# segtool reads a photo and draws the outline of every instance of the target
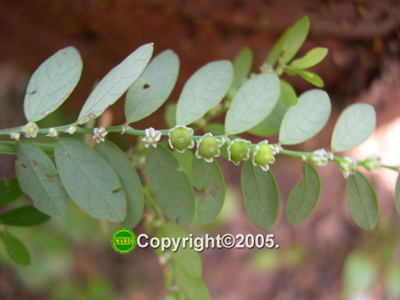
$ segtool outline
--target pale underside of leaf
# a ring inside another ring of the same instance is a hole
[[[345,109],[339,117],[334,129],[332,137],[331,146],[332,150],[336,152],[341,152],[350,150],[362,143],[372,134],[375,129],[376,123],[376,116],[375,111],[371,105],[362,103],[358,103],[352,105]]]
[[[298,144],[311,138],[317,134],[326,124],[330,116],[331,108],[329,97],[326,92],[319,90],[311,90],[306,92],[299,97],[297,104],[290,107],[283,118],[281,126],[279,139],[282,144],[291,145]]]
[[[140,77],[128,90],[125,103],[125,114],[127,122],[130,123],[138,121],[150,115],[154,112],[167,100],[175,85],[179,71],[179,57],[171,50],[166,50],[158,55],[153,59]]]
[[[233,79],[233,68],[231,62],[227,61],[216,61],[206,65],[193,74],[186,83],[179,98],[177,106],[176,119],[178,125],[186,125],[190,124],[204,116],[205,113],[220,103],[228,91]]]
[[[42,119],[55,110],[67,99],[74,89],[80,78],[82,70],[82,61],[79,52],[73,47],[68,47],[58,51],[48,59],[35,71],[30,80],[24,100],[24,109],[25,115],[28,121],[36,122]]]
[[[150,60],[153,50],[153,44],[145,44],[136,50],[125,59],[125,60],[115,67],[99,82],[86,101],[78,117],[77,123],[83,124],[92,119],[99,117],[110,105],[114,104],[139,77],[146,67]]]
[[[227,113],[225,121],[225,129],[228,134],[237,134],[248,130],[258,124],[269,115],[278,100],[280,92],[280,83],[277,74],[265,73],[256,76],[246,82],[238,91],[235,95],[232,101],[231,106]]]

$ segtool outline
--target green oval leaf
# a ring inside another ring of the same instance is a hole
[[[238,89],[241,87],[248,77],[252,67],[253,61],[253,54],[251,50],[247,47],[243,47],[237,55],[234,60],[233,65],[234,75],[232,85],[234,88]]]
[[[79,52],[73,47],[68,47],[60,50],[41,64],[32,76],[29,82],[24,100],[24,109],[25,115],[28,121],[36,122],[42,119],[49,114],[57,109],[70,95],[79,81],[82,70],[82,61]]]
[[[334,128],[331,143],[332,150],[336,152],[342,152],[350,150],[361,144],[363,142],[372,134],[376,126],[376,114],[374,109],[371,105],[362,103],[356,103],[346,108],[341,114]]]
[[[171,128],[175,127],[177,125],[176,122],[176,110],[177,106],[176,103],[169,103],[171,104],[167,104],[165,111],[164,118],[166,122],[168,127]]]
[[[377,222],[379,210],[378,202],[376,192],[373,186],[367,178],[360,172],[357,172],[353,175],[349,176],[347,186],[347,190],[348,204],[351,215],[353,219],[357,224],[359,226],[364,229],[371,230],[374,228]]]
[[[241,184],[244,195],[246,213],[254,224],[262,229],[267,230],[271,229],[274,225],[277,219],[279,211],[279,191],[274,176],[270,170],[266,172],[259,167],[255,167],[250,160],[244,162],[241,174]]]
[[[62,138],[57,141],[55,148],[55,161],[60,174],[61,179],[68,193],[77,205],[90,215],[96,218],[117,222],[121,222],[125,219],[127,206],[126,199],[121,183],[117,174],[113,167],[106,158],[99,153],[82,142],[72,138]]]
[[[29,265],[31,261],[30,255],[29,252],[23,243],[17,238],[13,235],[8,232],[5,232],[5,231],[0,234],[1,240],[8,254],[13,260],[19,264],[24,265]]]
[[[396,209],[400,216],[400,175],[399,175],[396,182],[395,193],[395,203]]]
[[[233,79],[233,68],[231,62],[224,60],[209,63],[201,68],[192,75],[186,83],[178,100],[176,119],[178,125],[187,125],[203,117],[206,113],[208,111],[220,103],[228,91]]]
[[[175,266],[174,270],[178,283],[181,286],[184,293],[189,300],[212,300],[207,287],[204,281],[201,277],[194,277],[188,276],[186,272],[181,268]]]
[[[8,204],[14,201],[23,195],[23,193],[16,178],[11,179],[7,182],[6,178],[0,178],[0,207]]]
[[[282,47],[282,51],[283,53],[279,60],[279,64],[282,65],[287,64],[296,54],[303,44],[308,34],[310,26],[309,18],[306,16],[304,16],[291,27],[285,37]]]
[[[126,216],[125,220],[121,223],[121,227],[134,228],[140,221],[143,213],[144,201],[141,181],[136,171],[131,162],[122,150],[109,140],[105,140],[105,142],[98,144],[96,148],[97,151],[107,158],[117,173],[122,185],[122,188],[125,192],[127,203]]]
[[[281,89],[280,91],[280,95],[279,99],[288,107],[297,104],[298,101],[296,93],[293,87],[287,82],[281,79],[280,80],[280,85]]]
[[[35,207],[44,213],[53,216],[62,215],[66,210],[69,199],[68,195],[62,185],[58,172],[50,158],[44,153],[44,151],[29,141],[19,141],[16,145],[17,159],[15,163],[17,176],[21,188],[33,201]]]
[[[125,105],[125,114],[127,122],[130,123],[138,121],[150,115],[158,109],[169,97],[175,85],[179,72],[179,57],[171,50],[166,50],[158,55],[152,60],[143,73],[133,84],[129,89],[126,96]]]
[[[79,124],[83,124],[92,119],[99,117],[110,105],[114,104],[139,77],[146,67],[149,62],[153,52],[153,43],[142,45],[132,53],[123,61],[115,67],[99,82],[86,101],[79,115],[77,122]]]
[[[175,264],[175,265],[180,267],[188,276],[195,277],[200,277],[202,272],[202,267],[200,257],[198,253],[192,248],[188,247],[183,247],[183,242],[179,242],[179,246],[171,242],[170,250],[171,258]],[[158,230],[157,235],[160,239],[166,237],[172,239],[176,241],[181,241],[185,238],[189,238],[189,234],[179,225],[171,222],[165,222]]]
[[[331,106],[329,96],[325,91],[315,89],[303,93],[299,98],[297,104],[290,107],[283,118],[280,130],[279,140],[282,144],[289,145],[299,144],[315,136],[326,124],[329,118],[331,110]]]
[[[46,222],[50,219],[50,216],[44,214],[31,205],[22,207],[10,210],[0,215],[0,223],[7,225],[18,226],[33,226],[42,224]]]
[[[324,87],[324,83],[322,79],[316,74],[312,72],[304,70],[295,70],[296,73],[304,79],[315,86],[320,88]]]
[[[280,84],[278,76],[273,73],[265,73],[256,76],[247,81],[238,91],[232,100],[231,107],[227,113],[225,121],[225,130],[230,134],[237,134],[248,130],[258,124],[270,114],[278,100],[280,92]]]
[[[304,176],[304,180],[296,185],[291,192],[287,200],[286,207],[286,215],[288,220],[292,226],[296,226],[303,222],[312,212],[315,208],[317,204],[320,197],[321,189],[321,181],[317,171],[312,165],[308,163],[304,163],[302,169]]]
[[[275,106],[271,113],[263,120],[258,124],[249,130],[247,131],[250,133],[261,137],[270,136],[275,134],[279,132],[282,120],[288,108],[287,107],[281,100],[278,100],[278,101]]]
[[[204,189],[205,197],[199,200],[197,207],[197,211],[200,221],[205,224],[209,223],[215,219],[223,207],[226,191],[224,179],[219,166],[215,159],[211,164],[202,159],[194,159],[193,162],[192,168],[194,184],[197,189]]]
[[[318,47],[309,51],[306,55],[301,58],[295,60],[289,65],[293,68],[298,69],[306,69],[310,67],[314,66],[320,62],[324,59],[328,52],[327,48]]]
[[[185,170],[181,167],[174,155],[164,146],[158,143],[157,148],[150,147],[147,152],[146,159],[146,165],[147,175],[151,190],[154,195],[157,202],[163,211],[171,221],[175,222],[184,226],[189,225],[193,219],[195,211],[195,195]]]
[[[194,185],[193,181],[192,168],[192,163],[194,159],[194,154],[190,151],[186,150],[185,152],[181,153],[175,150],[174,149],[173,153],[175,157],[178,161],[181,166],[185,171],[189,179],[192,186]]]

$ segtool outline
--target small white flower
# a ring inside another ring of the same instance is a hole
[[[320,150],[315,150],[311,155],[311,160],[315,165],[322,166],[326,166],[328,162],[329,157],[327,151],[326,153],[325,149],[318,149]]]
[[[145,130],[145,132],[146,136],[141,140],[146,144],[144,144],[147,149],[150,145],[154,147],[155,148],[157,147],[157,143],[161,138],[162,134],[160,131],[156,131],[153,127],[151,127]]]
[[[355,173],[357,169],[357,160],[354,159],[354,158],[347,156],[340,161],[339,166],[345,178],[347,178],[351,175],[355,174]]]
[[[126,130],[133,130],[133,128],[131,126],[127,125],[122,125],[122,130],[121,134],[124,134]]]
[[[55,138],[58,138],[58,134],[59,135],[56,129],[52,127],[52,128],[49,129],[49,133],[45,135],[47,136]]]
[[[381,167],[380,158],[375,155],[371,155],[373,156],[370,156],[364,161],[364,165],[367,170],[373,172],[379,172]]]
[[[75,133],[77,128],[77,126],[70,126],[68,130],[65,131],[65,133],[69,133],[71,135]]]
[[[104,142],[105,140],[104,138],[108,133],[105,129],[104,127],[96,128],[98,127],[94,128],[94,134],[92,138],[95,139],[96,143]]]
[[[29,122],[24,126],[22,127],[22,131],[25,132],[25,137],[28,138],[35,138],[37,135],[39,131],[39,128],[37,124],[33,122]]]
[[[16,140],[14,141],[18,141],[20,138],[20,133],[10,133],[10,138]]]

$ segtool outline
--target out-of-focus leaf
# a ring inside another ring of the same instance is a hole
[[[8,204],[14,201],[23,195],[23,193],[19,185],[17,178],[13,178],[9,180],[8,185],[6,179],[7,178],[0,178],[0,206],[3,206]]]
[[[29,265],[31,261],[30,255],[29,252],[23,243],[17,238],[13,235],[8,232],[4,231],[0,234],[0,235],[2,243],[3,243],[8,254],[13,260],[19,264],[24,265]]]
[[[50,219],[50,216],[44,214],[31,205],[22,207],[10,210],[0,215],[0,223],[7,225],[18,226],[33,226],[42,224],[46,222]]]
[[[312,72],[304,70],[295,70],[297,74],[307,81],[315,86],[320,88],[324,87],[324,83],[322,79],[316,74]]]
[[[243,83],[244,83],[248,76],[252,67],[253,61],[253,54],[251,50],[247,47],[243,47],[240,51],[235,58],[233,63],[234,75],[232,85],[234,88],[239,89]]]
[[[328,49],[326,48],[317,47],[309,51],[306,55],[301,58],[295,60],[289,65],[292,67],[296,69],[306,69],[315,65],[322,61],[328,53]]]
[[[175,103],[171,103],[166,106],[165,115],[165,120],[167,124],[168,127],[171,128],[175,127],[177,123],[176,122],[176,112],[177,106]]]

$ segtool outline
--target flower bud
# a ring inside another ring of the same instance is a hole
[[[339,163],[340,170],[341,170],[345,178],[348,178],[350,174],[351,175],[355,174],[355,173],[357,170],[357,162],[354,158],[347,156],[342,159],[341,160]]]
[[[267,171],[269,170],[269,164],[273,164],[275,162],[275,158],[274,155],[277,154],[275,147],[271,147],[271,145],[269,145],[267,140],[266,140],[257,144],[253,156],[253,163],[256,167],[258,165],[260,166],[262,170]]]
[[[192,138],[194,131],[193,129],[182,125],[178,125],[173,128],[169,130],[168,134],[169,138],[169,144],[172,149],[176,149],[178,152],[182,153],[188,148],[190,149],[194,147],[195,144],[193,139]]]
[[[228,147],[227,149],[228,153],[228,157],[229,161],[232,161],[235,165],[239,165],[240,161],[249,159],[250,153],[249,145],[251,145],[251,142],[243,139],[236,139],[232,141],[232,142]]]
[[[206,133],[201,139],[197,141],[197,148],[196,153],[195,153],[197,158],[203,158],[208,162],[212,162],[214,158],[215,157],[219,157],[220,155],[220,149],[224,144],[225,142],[223,137],[220,141],[220,139],[215,138],[211,133]]]
[[[373,156],[370,156],[364,161],[364,165],[367,170],[372,172],[377,171],[378,171],[379,173],[381,164],[380,162],[380,158],[374,155],[371,155]]]
[[[311,160],[313,164],[320,166],[326,166],[328,162],[329,156],[328,158],[328,153],[324,150],[326,149],[318,149],[320,150],[315,150],[311,155]]]

